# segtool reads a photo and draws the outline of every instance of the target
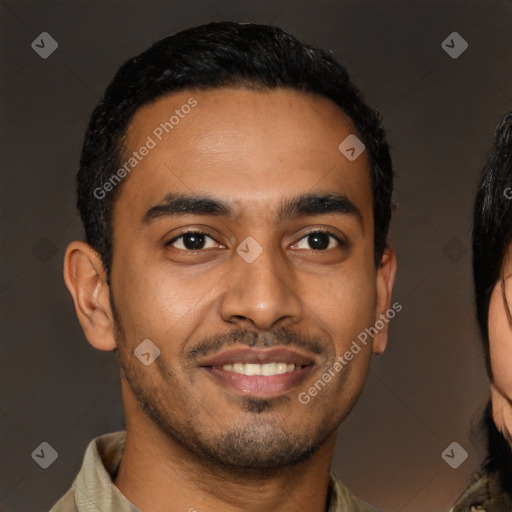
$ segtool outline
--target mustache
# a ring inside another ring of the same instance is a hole
[[[268,331],[255,331],[250,329],[234,330],[218,335],[206,338],[191,347],[187,352],[186,359],[193,360],[200,356],[205,356],[212,352],[216,352],[225,347],[232,346],[236,344],[245,345],[251,347],[258,347],[293,346],[304,349],[317,355],[325,354],[328,346],[328,342],[319,337],[313,337],[306,334],[299,334],[282,327]]]

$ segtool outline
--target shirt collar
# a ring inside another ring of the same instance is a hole
[[[76,512],[84,512],[100,510],[104,512],[140,512],[140,510],[127,499],[113,483],[125,451],[126,439],[126,431],[123,430],[99,436],[93,439],[89,444],[86,450],[82,466],[67,496],[73,495]],[[379,512],[365,502],[354,497],[332,472],[330,475],[327,512]],[[57,508],[53,511],[58,512]]]

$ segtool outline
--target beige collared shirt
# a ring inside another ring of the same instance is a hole
[[[50,512],[141,512],[139,508],[132,504],[120,491],[113,482],[125,449],[126,431],[120,431],[99,436],[91,441],[86,450],[82,466],[70,489],[53,507]],[[379,512],[374,507],[354,497],[342,483],[331,473],[328,498],[329,504],[327,512]]]

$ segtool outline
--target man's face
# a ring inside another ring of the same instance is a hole
[[[152,139],[156,144],[130,173],[116,203],[113,217],[114,253],[110,288],[118,320],[117,340],[128,424],[144,416],[180,445],[197,456],[228,466],[270,468],[301,462],[330,436],[353,406],[361,390],[368,368],[372,347],[368,344],[305,405],[297,398],[323,376],[365,328],[373,325],[379,314],[378,272],[374,266],[373,223],[371,184],[366,153],[350,162],[337,147],[354,129],[349,119],[329,100],[289,90],[258,92],[236,89],[184,92],[164,97],[138,111],[127,130],[125,158]],[[148,338],[161,352],[148,367],[133,354],[137,346]],[[172,199],[203,196],[226,206],[226,212],[206,201],[172,203]],[[168,133],[157,128],[179,109],[181,118]],[[312,196],[292,210],[284,207],[302,196]],[[192,97],[198,102],[192,109],[181,109]],[[337,201],[314,200],[313,196],[338,197]]]

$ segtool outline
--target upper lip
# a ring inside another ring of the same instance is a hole
[[[221,366],[229,364],[238,363],[261,364],[269,362],[283,362],[289,364],[294,364],[297,366],[305,366],[314,364],[314,358],[310,356],[289,348],[278,347],[267,349],[257,349],[247,348],[228,349],[212,356],[203,359],[199,361],[199,366],[204,367]]]

